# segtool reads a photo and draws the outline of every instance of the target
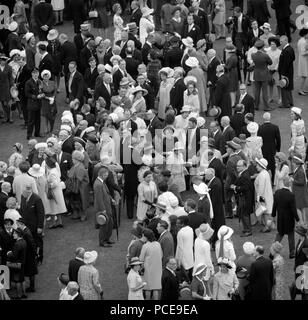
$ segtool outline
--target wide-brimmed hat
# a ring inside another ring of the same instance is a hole
[[[302,109],[298,107],[292,107],[291,110],[292,112],[300,116],[302,112]]]
[[[184,84],[186,85],[191,82],[195,83],[196,85],[197,81],[197,78],[194,76],[189,76],[191,75],[187,76],[184,78]]]
[[[182,42],[186,47],[193,48],[194,44],[194,42],[192,38],[191,37],[187,37],[187,38],[182,39]]]
[[[198,59],[195,57],[189,57],[185,62],[186,65],[192,68],[194,67],[198,67],[199,63]]]
[[[154,10],[154,9],[146,7],[145,7],[141,9],[142,15],[144,17],[146,17],[153,14]]]
[[[254,45],[257,49],[262,49],[263,48],[265,44],[264,45],[264,41],[263,41],[259,39],[257,40],[256,41]]]
[[[198,117],[197,118],[197,127],[202,127],[206,122],[205,118],[200,116]]]
[[[33,164],[31,168],[30,168],[28,172],[31,176],[36,177],[40,177],[44,175],[44,173],[45,173],[43,168],[38,164]]]
[[[98,256],[98,255],[97,251],[88,251],[84,253],[84,263],[86,264],[90,264],[96,261],[96,260]]]
[[[130,266],[141,265],[144,263],[141,261],[140,260],[138,257],[134,257],[132,258],[131,259],[131,260],[129,264]]]
[[[254,122],[250,122],[247,126],[247,131],[250,133],[257,133],[259,128],[259,127],[258,123]]]
[[[33,36],[34,38],[34,33],[30,32],[27,32],[24,36],[24,37],[27,43]]]
[[[225,49],[230,53],[231,52],[236,52],[236,47],[232,44],[228,44],[230,45],[227,45]]]
[[[195,231],[196,235],[204,240],[209,240],[212,236],[214,232],[214,231],[210,226],[207,222],[207,224],[203,223]]]
[[[234,150],[238,150],[241,149],[241,145],[232,141],[228,141],[226,144],[227,147],[229,147]]]
[[[82,138],[78,137],[74,137],[73,140],[75,142],[76,142],[80,143],[83,147],[84,148],[85,148],[86,143]]]
[[[193,187],[195,191],[199,194],[204,195],[208,194],[209,190],[208,186],[203,182],[198,185],[194,184],[193,183]]]
[[[256,159],[257,164],[261,166],[262,168],[267,169],[268,163],[268,161],[266,159],[262,158],[260,159]]]
[[[192,109],[190,105],[184,105],[180,111],[180,113],[187,112],[191,112],[191,108]]]
[[[174,147],[173,150],[174,151],[184,150],[184,148],[180,142],[176,142]]]
[[[53,29],[49,30],[47,37],[47,40],[51,41],[56,39],[57,38],[59,34],[57,30],[56,29]]]
[[[17,30],[18,28],[18,23],[15,21],[13,21],[9,24],[8,29],[9,31],[13,32]]]
[[[295,162],[302,164],[304,164],[304,162],[302,158],[302,155],[296,152],[292,155],[292,160],[294,161],[295,159]]]
[[[43,142],[39,143],[38,142],[35,146],[35,148],[36,150],[41,149],[46,149],[48,147],[47,143]]]
[[[217,107],[216,106],[212,107],[209,111],[209,116],[212,117],[216,118],[219,117],[222,111],[220,107]]]
[[[234,232],[235,231],[231,228],[225,225],[224,225],[220,227],[217,233],[217,234],[219,241],[222,237],[223,235],[224,239],[225,240],[226,240],[230,238]]]
[[[168,67],[164,67],[160,69],[158,73],[159,76],[161,72],[162,74],[162,72],[166,74],[168,78],[169,78],[173,77],[174,73],[174,70],[172,68]]]
[[[21,51],[17,49],[14,49],[10,51],[9,56],[11,58],[16,55],[21,55]]]
[[[217,263],[220,267],[220,265],[225,265],[228,269],[232,269],[232,265],[230,260],[227,258],[220,257],[219,259],[218,257]]]
[[[122,86],[128,86],[130,83],[129,79],[127,77],[123,77],[125,78],[121,78],[123,79],[121,80],[119,85]]]
[[[243,245],[243,249],[244,253],[248,255],[252,255],[255,251],[255,245],[251,242],[245,242]]]
[[[265,22],[261,27],[260,25],[260,29],[263,30],[265,28],[270,30],[268,31],[271,31],[271,27],[269,23],[267,22]]]
[[[295,227],[295,232],[302,236],[306,236],[308,232],[308,230],[307,226],[301,225],[299,225]]]
[[[44,70],[41,72],[41,76],[42,78],[46,75],[47,75],[49,80],[51,77],[51,72],[48,70]]]
[[[154,204],[153,205],[153,206],[163,211],[166,211],[167,209],[167,207],[165,203],[161,202],[158,203]]]
[[[285,76],[282,75],[280,80],[279,81],[278,86],[282,88],[287,87],[289,84],[289,79]]]
[[[201,263],[199,264],[198,264],[194,273],[194,276],[196,276],[200,274],[205,270],[207,269],[207,266],[205,264]]]
[[[199,49],[205,45],[206,45],[206,40],[205,39],[201,39],[197,42],[196,47],[196,49]]]
[[[102,226],[103,225],[105,225],[107,223],[108,219],[108,217],[105,212],[98,212],[97,215],[97,223]]]
[[[148,94],[148,90],[145,89],[138,85],[138,87],[137,85],[134,89],[133,87],[132,94],[134,94],[141,91],[142,92],[144,96]]]

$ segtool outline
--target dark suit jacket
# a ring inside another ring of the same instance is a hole
[[[166,267],[163,271],[162,275],[161,284],[162,284],[161,299],[163,301],[171,301],[178,300],[179,296],[179,283],[177,277],[171,273]]]
[[[220,159],[216,158],[214,158],[209,162],[208,167],[209,168],[213,168],[215,171],[215,176],[220,179],[220,180],[223,185],[223,180],[225,171],[225,167],[223,163]]]
[[[77,98],[80,102],[80,105],[84,104],[83,103],[84,84],[84,80],[82,74],[77,71],[76,71],[73,78],[71,85],[71,90],[70,97],[69,97],[71,101]]]
[[[163,253],[162,262],[163,267],[165,267],[168,261],[168,257],[169,258],[174,255],[174,242],[172,234],[168,230],[163,234],[159,236],[158,242],[160,243],[162,250]]]
[[[34,193],[33,193],[27,203],[25,198],[22,194],[21,198],[21,202],[20,213],[23,218],[25,221],[26,226],[31,230],[29,231],[37,231],[37,227],[42,229],[44,225],[44,219],[45,215],[44,208],[42,201],[40,197]]]
[[[106,102],[106,109],[108,110],[110,109],[111,97],[112,96],[114,95],[112,84],[110,84],[111,94],[108,91],[105,85],[104,86],[104,82],[97,82],[95,87],[94,94],[94,100],[96,101],[99,97],[103,97]]]
[[[232,114],[231,100],[229,92],[229,82],[230,82],[228,74],[224,74],[220,77],[219,77],[216,83],[216,86],[213,98],[213,105],[221,108],[221,113],[220,118],[224,116],[231,116]]]
[[[123,77],[123,76],[122,72],[118,69],[113,75],[113,83],[115,94],[118,94],[119,86],[120,88],[120,83]]]
[[[244,115],[244,113],[237,113],[239,112],[235,113],[234,114],[230,119],[230,124],[232,128],[233,128],[235,132],[235,136],[237,136],[238,137],[242,130],[242,128],[245,124]]]
[[[198,210],[198,212],[204,216],[206,221],[205,223],[211,223],[210,212],[210,204],[208,199],[207,196],[204,196],[201,200],[199,199],[197,204]]]
[[[80,31],[80,25],[87,19],[86,8],[85,0],[70,0],[69,7],[69,9],[73,18],[74,30],[75,33],[79,33]]]
[[[112,65],[110,61],[110,60],[113,55],[112,51],[112,47],[111,47],[109,48],[108,48],[105,54],[104,58],[104,62],[105,66],[107,64]]]
[[[217,130],[219,131],[215,133],[215,136],[213,132],[212,134],[211,132],[210,137],[214,138],[215,144],[215,149],[220,150],[221,142],[222,134],[221,130]]]
[[[272,9],[274,9],[276,13],[276,19],[278,20],[287,19],[287,18],[289,19],[292,12],[290,8],[291,1],[289,0],[273,0],[271,5]]]
[[[20,68],[15,79],[15,83],[17,84],[17,88],[19,92],[19,98],[25,99],[25,85],[27,81],[31,78],[31,69],[30,71],[26,64],[21,70]]]
[[[266,0],[249,0],[247,4],[247,15],[252,18],[256,19],[258,22],[259,26],[263,25],[264,23],[269,21],[269,19],[271,16],[268,9]]]
[[[148,94],[143,98],[145,98],[146,106],[148,110],[150,109],[154,109],[155,103],[155,97],[154,88],[151,82],[147,81],[141,86],[148,91]]]
[[[286,48],[282,49],[282,51],[279,59],[278,70],[280,76],[286,76],[289,80],[289,85],[284,88],[285,89],[289,90],[293,90],[294,86],[293,79],[294,75],[294,71],[293,64],[295,60],[295,55],[294,50],[289,44]]]
[[[191,159],[193,155],[196,155],[200,148],[201,130],[201,129],[197,127],[195,131],[194,136],[192,141],[192,145],[189,146],[188,144],[189,144],[191,138],[191,134],[192,134],[190,129],[187,130],[186,135],[186,145],[187,155],[187,159]],[[189,147],[192,149],[188,150],[188,148]]]
[[[180,79],[176,81],[170,91],[170,103],[174,109],[176,109],[178,113],[179,114],[184,102],[183,103],[184,98],[183,96],[185,89],[186,91],[186,86],[183,78],[180,78]]]
[[[244,15],[242,15],[242,23],[241,21],[242,32],[244,36],[246,48],[248,47],[248,39],[247,34],[248,36],[248,31],[250,28],[250,21],[248,17]],[[232,20],[227,20],[226,24],[227,26],[232,25],[232,37],[234,44],[236,35],[238,32],[238,19],[235,15],[234,17],[233,15]]]
[[[63,152],[63,153],[67,153],[71,155],[74,150],[75,150],[74,147],[74,143],[73,139],[74,137],[72,135],[68,137],[63,143],[61,147],[61,148]]]
[[[167,66],[171,68],[173,68],[181,66],[181,60],[183,56],[183,51],[181,48],[177,47],[173,48],[172,48],[166,52],[164,59],[164,65]]]
[[[53,79],[54,75],[54,62],[52,57],[49,53],[40,61],[39,68],[40,76],[43,70],[49,70],[51,73],[51,79]]]
[[[268,66],[272,64],[272,61],[270,57],[265,53],[259,50],[258,52],[252,54],[252,59],[255,65],[254,68],[254,80],[257,81],[268,81],[269,77],[269,73]]]
[[[81,49],[79,57],[79,69],[78,69],[82,75],[84,75],[86,71],[89,66],[89,58],[95,55],[94,54],[86,45],[85,47]]]
[[[277,212],[278,213],[277,220],[277,229],[279,234],[282,235],[288,234],[294,232],[295,220],[299,222],[299,218],[297,213],[294,194],[288,189],[283,188],[276,191],[274,195],[274,202],[272,212],[272,217],[276,217]]]
[[[7,233],[5,229],[1,227],[0,228],[0,246],[2,249],[0,252],[1,261],[0,263],[3,265],[5,265],[7,260],[7,252],[12,251],[13,246],[15,242],[12,235]]]
[[[263,123],[259,128],[258,132],[258,136],[261,136],[263,140],[262,151],[264,158],[269,159],[273,158],[276,153],[280,151],[281,145],[281,140],[280,131],[278,126],[271,123]]]
[[[248,46],[251,47],[254,45],[253,41],[255,38],[255,36],[252,29],[250,29],[247,34],[247,36]],[[259,27],[258,30],[258,34],[257,38],[259,38],[263,33],[263,32]]]
[[[25,87],[25,95],[27,99],[27,109],[32,111],[36,111],[40,110],[41,104],[41,100],[37,98],[37,96],[39,93],[39,86],[40,80],[38,80],[36,84],[32,77],[26,82]]]
[[[91,68],[87,68],[84,75],[84,80],[86,89],[90,88],[90,89],[94,90],[95,88],[96,80],[98,76],[97,68],[95,68],[91,74]],[[88,91],[86,91],[87,93],[88,96]]]
[[[195,25],[196,25],[200,28],[201,34],[201,38],[205,38],[205,35],[208,34],[209,34],[209,25],[208,18],[206,12],[202,9],[200,8],[197,15],[194,15],[194,21]]]
[[[75,258],[75,259],[70,260],[68,269],[69,281],[73,281],[78,283],[78,272],[80,267],[84,265],[84,262],[80,260]]]
[[[300,244],[301,240],[301,238],[298,242],[296,246],[295,255],[295,269],[294,267],[295,271],[297,267],[302,265],[306,262],[308,261],[307,255],[303,252],[303,249],[308,249],[308,238],[306,238],[302,244]]]
[[[250,283],[251,292],[249,295],[249,300],[271,300],[272,290],[273,285],[274,281],[274,274],[272,261],[262,256],[258,258],[257,257],[256,261],[251,264],[251,268],[249,277]]]
[[[70,153],[62,152],[62,153],[59,165],[60,166],[61,174],[61,179],[62,181],[66,181],[68,177],[68,175],[67,177],[68,172],[73,165],[72,160],[71,154]]]
[[[84,300],[83,296],[79,293],[78,294],[73,300]]]
[[[39,28],[44,25],[47,25],[50,30],[52,26],[54,21],[54,17],[53,8],[51,4],[46,2],[47,3],[38,3],[34,8],[34,14],[35,22],[38,28]]]
[[[135,59],[132,57],[127,57],[125,58],[126,64],[126,69],[128,74],[129,74],[135,81],[138,75],[138,67],[140,63],[140,61]]]
[[[70,41],[67,41],[61,45],[60,50],[60,56],[59,58],[64,68],[64,74],[66,74],[66,76],[69,72],[68,66],[71,61],[76,61],[77,63],[77,51],[76,47],[74,43]]]
[[[217,81],[216,70],[217,67],[220,63],[219,59],[216,57],[209,63],[207,73],[208,78],[207,79],[208,83],[209,81],[215,86]]]
[[[4,214],[7,209],[6,204],[7,198],[8,200],[8,195],[4,194],[6,193],[0,192],[0,227],[2,227],[3,226]]]
[[[151,135],[152,139],[154,139],[156,133],[155,130],[162,129],[163,129],[163,124],[156,115],[151,122],[148,127],[148,129]]]
[[[6,50],[6,54],[9,56],[10,51],[14,49],[23,50],[23,49],[20,38],[19,37],[17,34],[10,32],[6,40],[5,46]]]
[[[235,132],[232,128],[231,126],[228,126],[225,131],[222,132],[221,143],[220,145],[220,149],[219,149],[222,155],[226,153],[226,144],[227,142],[232,140],[235,136]]]
[[[240,201],[241,205],[239,205],[239,208],[240,216],[244,215],[248,216],[249,215],[253,212],[254,200],[254,187],[249,173],[247,169],[243,172],[242,172],[240,176],[238,176],[235,182],[236,189],[235,190],[236,194],[240,197],[242,201]]]
[[[143,63],[147,65],[148,63],[148,55],[152,48],[146,41],[143,46],[141,51],[142,55],[142,59]]]
[[[138,28],[139,26],[140,20],[142,16],[142,14],[140,8],[139,8],[133,12],[132,13],[130,17],[130,23],[135,22]]]
[[[248,113],[252,113],[254,116],[255,110],[255,101],[253,97],[247,93],[241,102],[241,104],[243,104],[245,106],[244,115]],[[239,102],[240,96],[238,95],[237,97],[236,104],[240,103]]]
[[[195,231],[202,223],[207,223],[208,221],[205,215],[201,213],[197,212],[192,212],[188,214],[189,223],[187,224],[193,229],[194,233],[194,238],[196,238]]]
[[[200,39],[204,38],[203,37],[202,33],[199,27],[198,27],[195,23],[193,27],[189,32],[188,29],[188,25],[185,25],[184,27],[183,38],[191,37],[192,38],[194,42],[194,44],[195,48],[197,43]]]

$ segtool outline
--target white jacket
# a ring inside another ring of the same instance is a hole
[[[255,185],[256,199],[258,202],[260,196],[264,198],[265,200],[265,205],[267,209],[267,213],[270,214],[272,213],[273,201],[273,193],[271,179],[269,174],[267,170],[263,169],[256,177],[254,185]]]
[[[193,275],[196,270],[197,266],[201,263],[207,266],[213,275],[214,271],[214,267],[212,263],[211,254],[211,248],[209,242],[198,237],[197,237],[194,244],[194,250],[195,248],[194,255],[195,260],[194,263]]]
[[[190,226],[186,226],[182,228],[178,231],[177,237],[177,241],[176,258],[184,268],[186,270],[190,269],[194,266],[193,247],[194,238],[193,234],[193,230]]]

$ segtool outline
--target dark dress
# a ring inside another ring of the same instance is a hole
[[[235,53],[233,53],[226,61],[226,63],[225,68],[226,68],[229,79],[229,91],[232,92],[236,92],[238,89],[239,84],[238,86],[239,81],[238,76],[239,72],[238,71],[238,59]]]
[[[95,28],[103,29],[107,29],[109,27],[109,23],[106,8],[107,4],[107,0],[93,0],[92,8],[96,10],[98,13],[98,18],[94,19],[93,26]]]
[[[0,247],[2,248],[0,258],[1,256],[1,259],[0,264],[5,265],[7,260],[7,252],[11,251],[13,247],[14,243],[14,240],[11,234],[7,233],[7,231],[3,228],[2,230],[0,227]]]
[[[293,185],[292,189],[295,196],[296,208],[300,209],[308,207],[308,196],[307,183],[303,166],[300,166],[294,170],[294,174],[293,179],[294,177]]]
[[[55,117],[57,112],[56,100],[54,100],[53,104],[50,104],[50,100],[45,98],[42,101],[41,114],[42,116],[52,120],[56,118]],[[55,97],[56,93],[56,88],[55,83],[56,82],[48,80],[48,86],[43,80],[42,85],[42,91],[45,95],[47,97]]]
[[[26,242],[27,246],[26,254],[25,267],[25,276],[29,276],[30,277],[36,275],[38,272],[36,260],[36,253],[37,247],[32,235],[31,231],[26,227],[23,231],[23,237]]]
[[[12,69],[10,66],[6,65],[5,66],[2,72],[1,67],[0,69],[0,101],[8,102],[11,98],[10,92],[10,88],[11,88],[13,84]]]
[[[57,77],[59,77],[60,73],[62,69],[61,62],[61,45],[59,41],[57,40],[53,41],[49,41],[47,48],[48,53],[51,55],[53,62],[53,75]]]
[[[11,281],[16,282],[22,282],[24,281],[26,257],[27,245],[26,241],[24,239],[20,239],[15,242],[15,243],[12,249],[12,254],[8,257],[8,261],[16,263],[21,263],[21,267],[20,269],[16,269],[10,268],[10,275]]]

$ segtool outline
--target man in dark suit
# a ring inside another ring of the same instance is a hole
[[[195,231],[202,223],[207,223],[207,220],[204,214],[195,211],[197,206],[196,203],[193,199],[188,199],[185,201],[184,208],[185,210],[188,214],[189,223],[188,225],[193,229],[194,233],[194,238],[196,238]]]
[[[242,127],[245,126],[244,114],[244,110],[245,108],[243,104],[237,104],[235,108],[235,113],[231,116],[230,120],[230,124],[232,128],[233,128],[235,132],[235,135],[237,138],[242,131]]]
[[[67,153],[68,152],[63,152],[61,148],[56,148],[56,155],[57,161],[59,165],[61,173],[61,180],[65,182],[68,178],[68,172],[73,165],[72,160],[71,154]]]
[[[167,262],[168,264],[168,259],[173,256],[175,251],[174,246],[174,242],[172,234],[168,230],[169,227],[168,222],[164,221],[165,220],[160,220],[157,225],[157,230],[159,234],[158,242],[160,243],[162,250],[163,255],[162,260],[162,264],[163,268],[166,267]]]
[[[68,100],[69,94],[68,88],[69,70],[69,63],[72,61],[77,61],[78,56],[77,55],[77,51],[76,47],[74,43],[68,40],[68,38],[66,34],[60,34],[59,37],[60,45],[61,43],[59,58],[60,61],[63,66],[63,70],[65,82],[66,90],[66,97]]]
[[[31,74],[33,76],[28,80],[25,85],[25,95],[27,99],[28,120],[27,135],[28,141],[31,137],[34,129],[34,133],[35,137],[40,137],[40,123],[41,119],[40,118],[41,100],[43,96],[40,92],[39,86],[41,82],[39,79],[39,71],[36,69],[34,69]]]
[[[202,36],[200,28],[194,23],[194,20],[195,18],[193,13],[190,13],[187,17],[187,23],[184,27],[183,38],[191,37],[193,40],[195,48],[197,44],[197,42],[204,36]]]
[[[225,116],[221,118],[221,126],[223,129],[221,138],[221,142],[219,150],[220,150],[222,156],[223,155],[226,153],[226,146],[227,142],[232,140],[235,136],[235,132],[231,126],[230,125],[230,118],[227,116]]]
[[[251,27],[248,32],[247,35],[248,46],[251,47],[254,45],[255,39],[258,39],[263,33],[263,32],[260,27],[259,29],[258,21],[256,20],[252,20],[251,23]]]
[[[151,81],[150,80],[146,78],[146,76],[142,73],[137,76],[137,85],[140,85],[142,88],[147,90],[148,94],[144,97],[145,99],[146,105],[148,110],[153,109],[154,109],[155,103],[155,95],[154,88]]]
[[[38,47],[39,52],[41,56],[42,57],[40,62],[39,67],[40,77],[43,70],[47,70],[50,71],[51,75],[51,80],[53,80],[54,74],[54,64],[52,56],[47,52],[47,48],[45,44],[39,44]]]
[[[86,45],[82,48],[80,52],[79,59],[78,69],[82,75],[84,75],[86,70],[88,67],[90,58],[94,56],[95,52],[95,41],[92,39],[90,38],[85,41]]]
[[[277,25],[278,31],[278,35],[286,35],[288,38],[290,43],[291,42],[290,27],[290,17],[292,13],[291,9],[290,8],[291,1],[289,0],[273,0],[272,4],[271,5],[272,9],[274,9],[276,14]]]
[[[177,268],[177,263],[176,259],[172,256],[168,258],[166,269],[165,267],[162,274],[161,285],[162,283],[161,300],[164,301],[174,301],[179,299],[179,282],[175,272]]]
[[[103,247],[111,247],[111,243],[110,239],[112,235],[113,226],[112,201],[108,188],[106,184],[106,179],[108,178],[109,172],[108,167],[101,167],[98,173],[98,176],[94,183],[93,189],[94,191],[94,206],[96,214],[95,218],[98,224],[101,217],[105,220],[105,223],[100,225],[99,234],[99,245]]]
[[[254,114],[255,110],[255,102],[253,97],[247,93],[247,88],[245,84],[243,83],[241,83],[239,88],[240,92],[236,101],[236,104],[240,104],[244,105],[244,115],[248,113],[250,113]]]
[[[178,67],[181,66],[181,62],[183,55],[183,51],[180,47],[179,44],[180,40],[181,39],[176,36],[173,36],[170,40],[170,46],[171,46],[164,56],[164,65],[169,67],[172,68]]]
[[[282,50],[280,55],[278,67],[278,71],[280,78],[286,77],[288,80],[287,85],[281,88],[282,105],[278,107],[285,108],[289,108],[293,106],[293,102],[292,91],[294,88],[293,78],[294,76],[294,70],[293,66],[295,59],[295,55],[294,50],[289,44],[287,36],[280,36],[280,42]]]
[[[34,10],[33,13],[36,26],[36,31],[38,35],[40,41],[46,41],[47,39],[47,35],[49,31],[52,27],[54,22],[54,17],[53,8],[51,4],[46,2],[45,0],[41,0],[38,4],[34,6]]]
[[[143,46],[141,51],[142,55],[142,60],[145,65],[147,65],[149,61],[148,60],[148,55],[153,48],[154,50],[155,37],[151,32],[146,39],[146,41]]]
[[[104,99],[106,103],[106,107],[105,107],[108,111],[110,108],[111,98],[114,94],[113,88],[111,84],[112,78],[111,74],[105,73],[103,77],[103,82],[101,83],[96,83],[96,85],[94,91],[94,100],[97,101],[99,97],[105,98]]]
[[[125,61],[126,63],[126,69],[128,74],[129,74],[135,81],[138,75],[138,67],[140,63],[140,61],[136,60],[133,56],[133,52],[131,48],[129,47],[127,47],[125,51],[126,55]]]
[[[268,169],[270,169],[272,174],[272,181],[274,181],[275,171],[275,154],[280,151],[281,145],[281,139],[280,130],[278,126],[271,123],[271,114],[266,111],[263,116],[264,123],[260,126],[258,132],[258,136],[262,137],[263,143],[262,148],[262,152],[263,156],[268,162]]]
[[[22,44],[19,36],[17,32],[18,30],[18,26],[17,22],[14,21],[10,23],[8,28],[9,28],[10,31],[5,42],[4,47],[6,55],[9,56],[11,51],[15,49],[19,50],[23,50]]]
[[[159,135],[158,129],[159,130],[161,131],[160,135],[162,133],[163,125],[163,123],[161,122],[157,116],[157,111],[153,109],[149,109],[147,113],[149,118],[149,123],[147,128],[150,134],[151,134],[152,142],[156,135]]]
[[[9,182],[4,182],[1,184],[0,201],[0,228],[4,227],[3,226],[4,218],[5,211],[7,210],[6,201],[8,200],[10,191],[11,191],[11,186]]]
[[[255,256],[256,260],[251,264],[251,268],[249,278],[250,283],[249,288],[250,286],[250,291],[248,295],[248,300],[272,300],[272,289],[274,282],[274,277],[273,264],[271,260],[264,257],[264,250],[262,246],[256,246],[255,252]]]
[[[218,65],[216,69],[217,79],[215,91],[213,97],[213,106],[221,108],[221,112],[218,118],[219,121],[223,116],[231,116],[232,114],[231,98],[229,92],[229,84],[230,82],[229,77],[226,73],[225,75],[224,66],[220,65]]]
[[[201,34],[201,39],[205,39],[209,33],[209,25],[207,13],[201,8],[200,7],[200,1],[198,0],[194,0],[192,1],[191,2],[191,12],[193,13],[194,17],[194,21],[197,27],[198,26],[200,28]]]
[[[249,173],[247,169],[247,163],[243,160],[239,160],[237,163],[237,168],[238,176],[234,184],[229,187],[234,190],[234,191],[237,196],[237,214],[241,220],[243,228],[241,236],[242,237],[252,236],[252,228],[250,218],[251,213],[253,212],[254,204],[254,187]]]
[[[265,0],[249,0],[247,4],[247,14],[250,18],[254,18],[258,22],[259,26],[262,26],[264,23],[269,21],[269,18],[271,18],[267,5],[267,1]]]
[[[78,283],[78,272],[80,267],[84,265],[84,261],[83,261],[85,250],[84,248],[80,247],[78,247],[75,251],[75,258],[69,261],[68,273],[69,279],[70,281],[74,281]]]
[[[128,31],[126,30],[122,30],[121,35],[121,40],[116,41],[116,43],[115,44],[121,48],[121,50],[120,55],[122,59],[125,59],[126,55],[125,51],[127,47],[128,40]]]
[[[75,61],[71,61],[69,64],[69,69],[70,75],[68,81],[69,100],[72,101],[76,101],[77,98],[81,107],[83,104],[84,80],[82,74],[77,71],[77,65]],[[74,111],[73,115],[76,112]]]
[[[201,130],[197,125],[197,119],[193,117],[190,117],[188,121],[188,129],[186,135],[186,143],[187,161],[192,159],[193,156],[197,154],[200,149]]]
[[[170,91],[170,103],[173,108],[177,110],[178,114],[179,114],[183,106],[183,94],[186,89],[186,85],[185,85],[183,77],[184,71],[181,67],[175,69],[174,76],[174,80],[175,78],[174,84]]]
[[[70,12],[73,19],[74,31],[75,35],[79,33],[81,28],[81,24],[87,19],[86,9],[85,0],[70,0],[69,7]]]
[[[112,65],[110,60],[113,55],[112,49],[112,45],[110,39],[106,39],[105,38],[104,43],[106,47],[106,52],[104,56],[104,60],[103,58],[104,65],[110,64],[109,65],[111,66]]]
[[[74,37],[74,43],[76,47],[77,51],[77,55],[78,59],[77,58],[78,65],[79,67],[79,62],[81,50],[85,47],[86,44],[89,39],[92,39],[93,41],[94,37],[93,34],[90,33],[90,24],[88,23],[83,23],[82,25],[81,23],[80,29],[78,32]]]
[[[210,138],[214,139],[214,148],[218,150],[220,150],[221,146],[221,141],[222,133],[220,129],[219,123],[216,121],[211,121],[209,129],[209,138]]]
[[[128,22],[132,23],[134,22],[138,28],[138,25],[139,27],[141,16],[142,18],[142,13],[140,9],[139,2],[140,1],[134,0],[131,3],[131,9],[132,11],[130,17],[130,21]]]
[[[290,259],[295,258],[295,240],[294,233],[295,221],[299,222],[299,218],[297,213],[294,194],[290,190],[290,181],[289,177],[285,177],[283,181],[283,188],[276,191],[274,195],[274,202],[272,212],[272,216],[274,219],[277,215],[277,232],[275,240],[281,242],[284,236],[284,235],[288,235],[289,251],[289,255]]]
[[[98,73],[97,64],[96,60],[94,56],[91,56],[88,61],[88,67],[85,72],[84,76],[85,90],[85,95],[87,98],[91,98],[95,88],[96,80],[99,74]]]
[[[262,50],[264,46],[264,42],[261,40],[256,40],[255,46],[258,50],[257,52],[252,54],[252,58],[254,65],[254,94],[256,105],[256,110],[260,109],[259,108],[261,88],[262,88],[262,93],[264,108],[265,111],[269,111],[271,110],[268,105],[268,85],[269,73],[268,66],[272,64],[272,59]]]
[[[209,88],[210,98],[209,105],[212,106],[213,104],[213,96],[215,91],[217,79],[216,70],[217,66],[220,64],[220,60],[218,59],[216,55],[216,51],[213,49],[209,49],[207,53],[208,60],[209,60],[208,64],[207,75],[207,85]]]
[[[211,239],[212,246],[214,249],[217,239],[218,241],[217,233],[220,227],[225,224],[225,219],[223,205],[223,186],[221,181],[216,175],[215,169],[211,168],[205,169],[205,180],[209,189],[209,194],[211,199],[213,210],[213,218],[211,222],[211,225],[214,230],[214,233]]]
[[[208,156],[208,168],[210,168],[214,169],[215,173],[215,175],[221,182],[223,186],[225,167],[222,161],[219,159],[215,157],[214,152],[215,147],[214,146],[209,139],[208,145],[210,149],[209,149],[207,154]]]

